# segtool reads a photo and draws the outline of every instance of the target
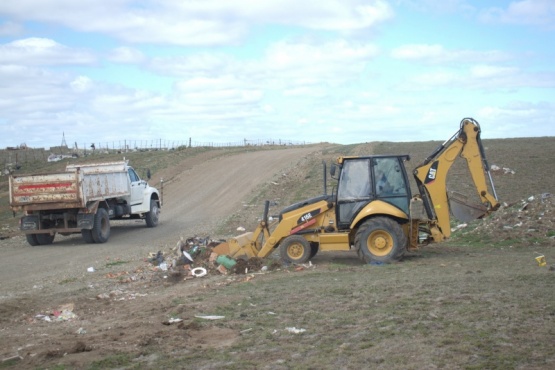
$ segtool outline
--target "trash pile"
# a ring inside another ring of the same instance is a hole
[[[531,245],[536,245],[555,246],[555,197],[549,193],[544,193],[539,195],[535,195],[511,205],[504,204],[494,213],[482,220],[478,220],[474,228],[460,228],[461,236],[468,235],[480,235],[492,240],[514,240],[522,246]],[[470,226],[474,226],[473,222]]]
[[[77,315],[73,312],[74,308],[74,303],[68,303],[46,313],[37,314],[34,319],[37,319],[49,322],[62,321],[67,321],[72,320],[77,318]]]
[[[213,249],[223,241],[219,240],[213,240],[208,237],[200,237],[197,236],[186,239],[182,238],[177,242],[176,247],[166,254],[162,251],[149,254],[148,262],[162,271],[186,273],[186,277],[202,277],[214,273],[226,275],[229,274],[245,274],[278,269],[283,265],[278,261],[273,261],[269,265],[265,265],[262,259],[254,257],[247,260],[236,260],[226,255],[216,253]]]

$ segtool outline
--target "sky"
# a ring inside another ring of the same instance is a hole
[[[257,141],[357,143],[375,141],[412,141],[447,140],[458,130],[461,119],[471,116],[481,124],[482,138],[501,138],[555,136],[555,0],[263,0],[21,0],[0,2],[0,148],[20,146],[47,147],[60,145],[64,139],[68,146],[111,145],[123,142],[136,146],[155,141],[165,145]]]

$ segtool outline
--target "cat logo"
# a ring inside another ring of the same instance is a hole
[[[439,161],[435,161],[430,168],[424,182],[425,184],[429,184],[434,182],[436,178],[437,174],[438,164],[439,166]]]

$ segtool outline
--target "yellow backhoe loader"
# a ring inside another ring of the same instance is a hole
[[[331,177],[339,181],[330,195],[325,190],[323,195],[290,205],[280,212],[278,220],[271,225],[268,222],[269,201],[265,203],[264,215],[256,230],[231,239],[215,248],[216,252],[236,258],[266,257],[277,248],[283,261],[294,263],[305,263],[319,252],[356,250],[359,258],[365,262],[387,263],[400,260],[407,250],[416,250],[423,240],[439,242],[450,236],[450,219],[452,215],[464,222],[487,215],[498,208],[499,204],[481,141],[479,123],[471,118],[461,120],[460,128],[452,137],[441,145],[414,170],[413,174],[420,194],[412,196],[404,162],[410,159],[408,155],[343,156],[337,159],[330,169]],[[479,205],[469,205],[461,194],[448,192],[446,182],[449,169],[459,156],[465,159],[480,201]],[[324,166],[324,190],[326,187],[326,170]]]

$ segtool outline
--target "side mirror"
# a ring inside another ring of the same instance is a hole
[[[151,173],[150,169],[147,169],[146,175],[148,180],[152,179],[151,178]]]
[[[334,164],[333,163],[330,167],[330,174],[332,178],[334,178],[336,171],[336,165]]]

